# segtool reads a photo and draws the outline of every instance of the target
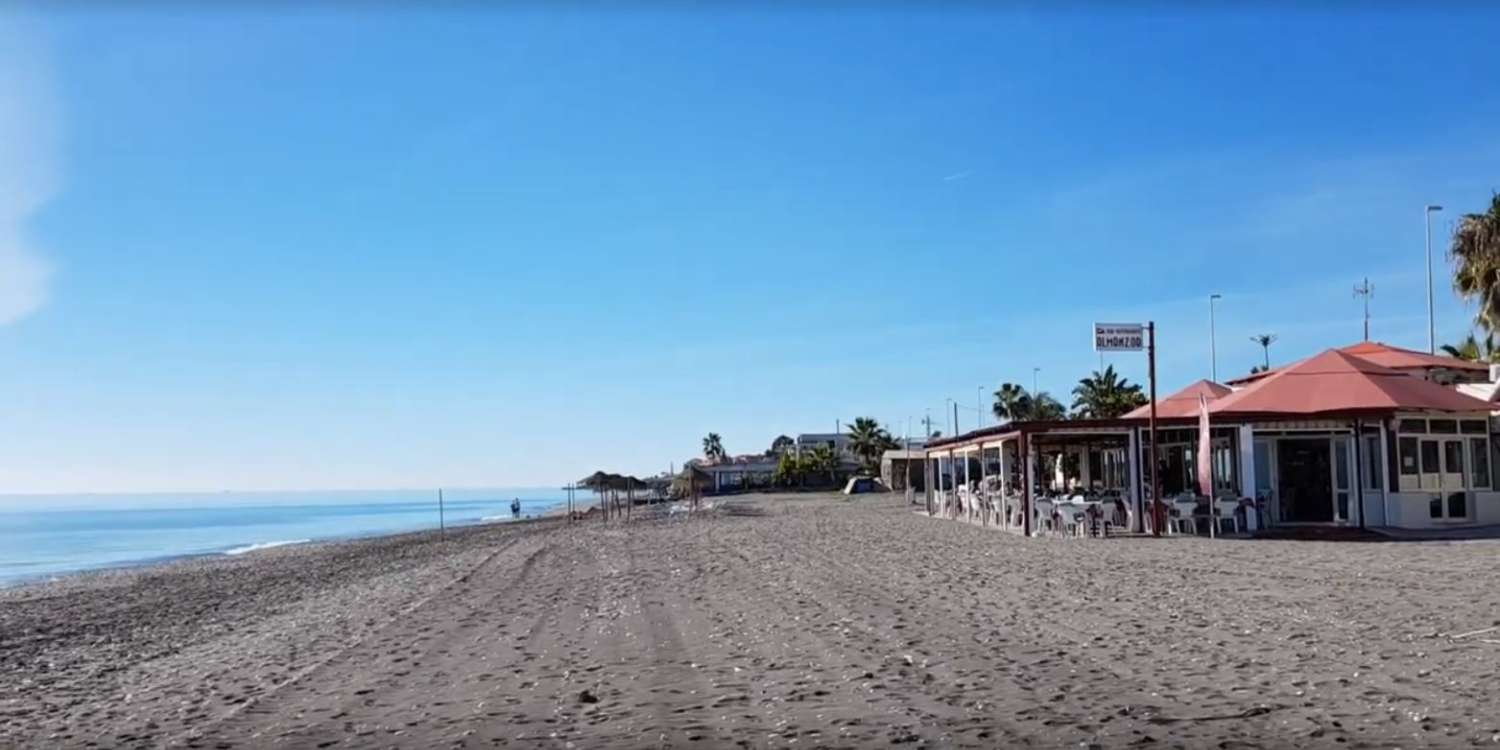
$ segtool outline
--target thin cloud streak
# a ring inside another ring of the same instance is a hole
[[[37,41],[38,33],[21,19],[0,15],[0,326],[19,321],[42,307],[47,302],[52,266],[27,233],[27,223],[57,194],[58,186],[57,149],[59,118],[49,56]]]

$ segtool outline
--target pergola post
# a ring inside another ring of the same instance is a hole
[[[979,491],[983,504],[981,507],[981,517],[982,525],[988,526],[989,514],[989,507],[988,498],[985,490],[986,482],[986,468],[985,449],[982,442],[978,445],[979,473]]]
[[[965,504],[964,511],[968,521],[973,521],[974,512],[973,491],[971,485],[972,476],[970,468],[969,453],[966,451],[962,453],[964,481],[964,486],[968,500]]]
[[[933,471],[931,471],[932,463],[929,453],[925,449],[923,453],[924,471],[923,469],[924,488],[924,501],[926,512],[930,517],[932,514],[932,501],[933,497],[932,488],[932,483]]]
[[[1033,530],[1033,495],[1031,476],[1033,470],[1026,432],[1021,432],[1018,438],[1018,457],[1022,462],[1023,502],[1023,526],[1024,534],[1028,537],[1032,536]]]

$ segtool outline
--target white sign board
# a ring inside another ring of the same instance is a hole
[[[1094,323],[1094,347],[1096,351],[1142,351],[1145,347],[1145,330],[1143,324],[1118,324]]]

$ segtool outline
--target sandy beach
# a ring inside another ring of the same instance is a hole
[[[697,516],[569,525],[558,519],[277,550],[91,575],[0,591],[0,746],[97,747],[788,747],[949,746],[1402,747],[1500,745],[1500,630],[1471,634],[1500,624],[1500,547],[1493,543],[1344,543],[1184,539],[1034,540],[911,513],[895,497],[794,496],[735,498]]]

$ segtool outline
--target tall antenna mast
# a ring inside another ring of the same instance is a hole
[[[1370,336],[1370,322],[1369,303],[1374,291],[1374,286],[1369,283],[1367,276],[1361,285],[1356,285],[1353,290],[1355,296],[1363,298],[1363,306],[1364,340],[1369,342]]]

